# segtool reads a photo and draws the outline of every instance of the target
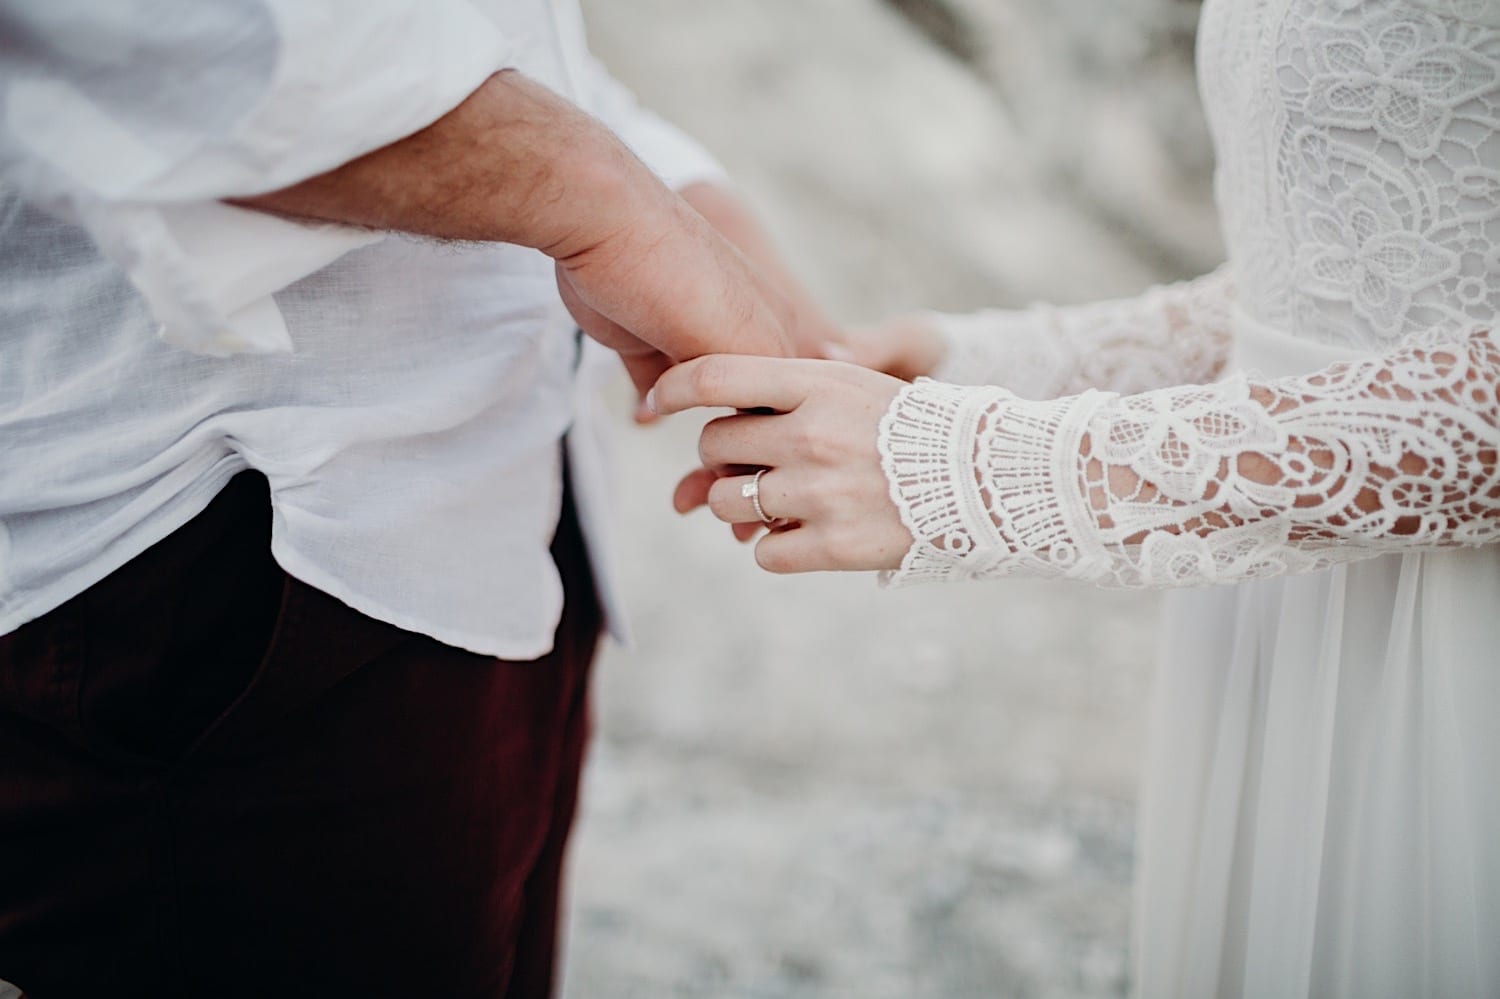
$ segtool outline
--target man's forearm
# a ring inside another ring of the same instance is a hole
[[[290,188],[236,201],[240,204],[279,214],[459,240],[510,242],[540,249],[555,257],[577,253],[623,220],[650,187],[648,171],[597,122],[541,85],[514,71],[497,73],[457,108],[424,130]]]
[[[791,349],[785,326],[786,305],[758,273],[700,215],[666,187],[600,123],[539,84],[511,71],[496,74],[458,107],[426,129],[329,172],[283,190],[237,201],[247,207],[302,218],[341,222],[452,239],[509,242],[539,249],[556,260],[565,300],[584,330],[620,352],[642,392],[670,362],[715,352],[785,354]]]

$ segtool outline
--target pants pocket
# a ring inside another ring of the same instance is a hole
[[[82,733],[78,710],[78,693],[82,669],[83,632],[77,606],[67,604],[0,637],[0,713],[19,717],[59,732],[73,742],[82,742]]]
[[[89,747],[101,755],[148,764],[170,764],[181,758],[254,683],[270,654],[287,610],[293,583],[270,555],[270,504],[265,480],[256,473],[242,473],[228,485],[197,518],[76,599],[82,643],[76,714]]]

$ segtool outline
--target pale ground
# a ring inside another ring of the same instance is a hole
[[[694,427],[685,421],[641,432],[620,426],[624,559],[638,646],[605,654],[598,678],[598,729],[577,840],[567,997],[917,998],[1114,996],[1125,992],[1132,837],[1156,627],[1156,597],[1026,581],[888,592],[866,577],[770,578],[706,514],[682,521],[668,509],[669,488],[694,455]],[[1122,294],[1213,261],[1216,246],[1188,122],[1185,154],[1170,158],[1112,88],[1104,142],[1120,176],[1141,178],[1117,190],[1080,168],[1076,140],[1027,151],[1046,101],[1015,109],[993,61],[1024,47],[1010,34],[967,66],[931,44],[878,0],[596,0],[587,4],[596,51],[651,104],[704,139],[731,167],[814,288],[851,322],[925,304],[957,308]],[[1036,17],[1045,6],[957,1],[956,7]],[[1170,177],[1169,162],[1187,163],[1185,180]]]

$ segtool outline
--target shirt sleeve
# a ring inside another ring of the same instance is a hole
[[[587,107],[598,117],[669,187],[677,191],[697,182],[728,183],[728,174],[718,160],[699,143],[674,125],[641,105],[631,91],[611,75],[597,59],[590,54],[584,66],[584,85]]]
[[[70,0],[65,3],[5,5],[0,13],[0,177],[27,199],[87,227],[102,250],[127,272],[174,344],[209,353],[289,350],[287,330],[269,295],[380,236],[350,227],[299,224],[224,205],[220,199],[256,194],[294,184],[418,131],[448,112],[511,60],[507,39],[466,0],[437,0],[419,5],[389,0]]]

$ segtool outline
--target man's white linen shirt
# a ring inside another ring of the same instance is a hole
[[[274,556],[287,571],[369,615],[476,652],[525,660],[548,652],[564,598],[548,549],[559,516],[565,435],[582,522],[612,626],[622,620],[609,563],[597,432],[588,425],[574,326],[558,300],[551,262],[538,252],[506,244],[450,244],[339,227],[302,225],[230,207],[220,200],[286,187],[417,131],[452,109],[494,72],[514,67],[595,113],[673,187],[721,175],[706,152],[636,104],[588,55],[577,0],[220,0],[25,0],[0,8],[0,634],[65,602],[195,516],[236,472],[253,467],[271,482]]]

